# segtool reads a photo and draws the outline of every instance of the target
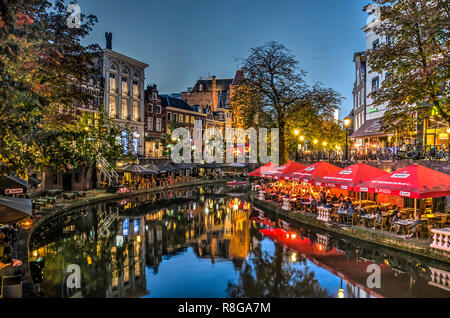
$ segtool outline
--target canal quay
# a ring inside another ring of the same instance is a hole
[[[60,298],[65,297],[83,298],[126,297],[161,298],[249,298],[270,297],[371,298],[395,297],[450,298],[449,278],[450,262],[444,260],[425,256],[380,244],[347,233],[334,231],[309,220],[291,217],[274,204],[259,202],[255,196],[255,182],[248,180],[245,184],[233,184],[217,181],[213,183],[138,194],[129,194],[125,197],[105,199],[55,211],[44,216],[25,232],[27,255],[24,297]],[[75,287],[70,278],[73,272],[65,269],[79,267],[80,285]],[[378,279],[372,279],[375,272],[379,273]]]

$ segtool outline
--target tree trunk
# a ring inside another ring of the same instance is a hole
[[[279,153],[280,159],[279,157],[280,165],[287,163],[288,159],[288,153],[285,142],[285,124],[284,120],[279,120]]]

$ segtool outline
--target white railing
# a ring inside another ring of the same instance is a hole
[[[113,168],[102,155],[99,155],[97,159],[100,172],[104,175],[109,185],[113,184],[117,184],[119,180],[119,176],[115,170]]]
[[[330,214],[330,210],[322,207],[318,207],[318,215],[317,220],[320,220],[325,222],[329,222],[331,221]]]
[[[450,228],[445,228],[441,229],[435,228],[430,230],[432,231],[430,232],[434,233],[433,240],[432,245],[431,243],[430,247],[450,252]]]
[[[259,198],[258,198],[260,201],[264,201],[265,200],[264,193],[266,192],[260,191],[259,194]]]
[[[429,267],[429,268],[431,272],[431,280],[428,284],[450,291],[450,273],[446,271],[441,270],[431,267]]]
[[[284,198],[283,200],[283,204],[282,209],[285,210],[290,210],[290,201],[288,199]]]

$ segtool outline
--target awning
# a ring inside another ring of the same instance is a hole
[[[130,165],[124,168],[123,171],[135,174],[144,175],[154,174],[158,174],[160,172],[148,169],[141,165],[133,163],[133,164]]]
[[[371,137],[376,136],[382,136],[387,135],[381,129],[381,122],[382,118],[376,118],[378,119],[374,119],[365,121],[363,125],[356,131],[349,137],[351,138]]]
[[[0,178],[0,189],[19,188],[28,188],[28,183],[27,181],[17,177],[8,175],[1,175]]]
[[[30,199],[18,198],[4,196],[0,196],[0,224],[15,223],[26,217],[32,216],[32,202]]]

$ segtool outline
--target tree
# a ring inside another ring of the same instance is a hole
[[[305,130],[314,130],[312,125],[309,125],[303,116],[311,113],[311,118],[316,119],[329,117],[342,101],[342,97],[332,89],[326,89],[317,84],[311,88],[303,79],[306,72],[298,68],[298,63],[288,49],[284,45],[271,41],[259,47],[252,48],[250,56],[245,59],[242,64],[244,75],[241,85],[236,88],[231,96],[231,103],[237,114],[237,119],[245,128],[252,127],[279,127],[280,163],[287,163],[291,128],[295,124],[304,125]],[[320,130],[320,124],[315,129]]]
[[[381,44],[374,50],[368,52],[369,63],[374,72],[381,73],[386,71],[390,74],[382,84],[380,89],[370,94],[375,100],[376,105],[388,104],[383,126],[386,131],[401,131],[415,126],[417,121],[435,112],[450,124],[450,109],[448,103],[448,91],[450,64],[449,53],[449,16],[450,6],[448,1],[442,0],[372,0],[376,4],[381,6],[381,23],[374,29],[377,34],[388,39],[385,43]],[[419,117],[411,117],[415,113]]]
[[[84,47],[80,41],[88,35],[93,25],[97,20],[95,16],[81,16],[82,22],[80,28],[69,28],[66,23],[67,15],[65,1],[59,0],[52,2],[41,0],[11,0],[0,4],[0,173],[10,173],[25,177],[28,169],[41,169],[45,167],[53,167],[59,170],[65,170],[70,165],[77,165],[79,158],[73,146],[79,135],[72,129],[77,118],[71,114],[73,103],[86,104],[89,96],[81,91],[80,84],[96,71],[93,63],[98,55],[98,47],[94,45]]]
[[[305,96],[302,100],[298,102],[296,111],[288,118],[287,131],[288,131],[287,138],[291,150],[295,151],[299,142],[299,136],[304,136],[310,146],[313,140],[317,139],[321,145],[323,141],[327,141],[327,146],[322,148],[333,149],[337,145],[342,146],[345,141],[345,132],[339,122],[335,120],[334,115],[335,110],[338,109],[343,100],[339,93],[330,88],[324,88],[320,83],[316,83]],[[293,134],[297,130],[299,131],[299,135]]]

